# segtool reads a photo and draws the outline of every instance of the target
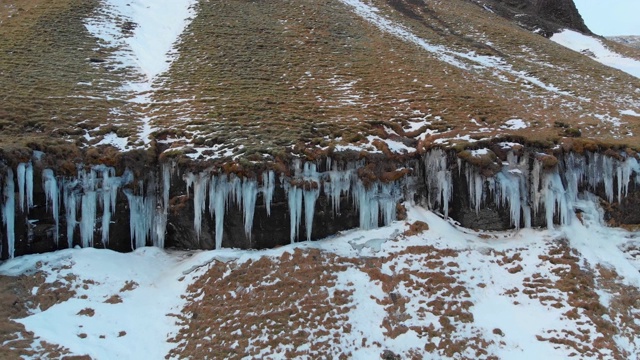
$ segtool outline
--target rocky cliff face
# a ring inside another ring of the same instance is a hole
[[[78,176],[58,176],[38,158],[19,164],[16,169],[6,168],[3,183],[5,201],[2,209],[5,222],[2,245],[4,258],[77,246],[107,248],[125,252],[148,245],[186,249],[245,248],[270,248],[295,242],[327,237],[340,231],[357,227],[368,229],[387,224],[403,216],[401,201],[417,202],[471,229],[494,230],[527,227],[552,227],[556,224],[568,224],[575,202],[590,196],[606,205],[607,217],[612,225],[638,225],[640,170],[637,155],[611,150],[606,155],[589,151],[582,153],[525,149],[516,143],[497,142],[459,153],[434,149],[405,162],[320,159],[313,161],[295,161],[288,167],[226,173],[217,168],[195,169],[166,162],[138,179],[126,168],[111,168],[101,165],[79,169]]]
[[[528,30],[537,32],[546,37],[549,37],[563,28],[573,29],[582,33],[591,34],[591,32],[585,24],[573,0],[491,0],[489,1],[476,1],[476,3],[480,3],[504,17],[513,21]]]

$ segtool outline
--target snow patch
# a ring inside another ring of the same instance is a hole
[[[640,79],[640,61],[630,58],[625,57],[609,49],[599,40],[593,37],[571,30],[566,29],[561,32],[553,35],[550,39],[555,42],[570,49],[588,56],[601,63],[607,66],[618,69]]]

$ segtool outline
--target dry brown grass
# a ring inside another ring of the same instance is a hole
[[[116,96],[117,79],[124,76],[105,69],[111,64],[94,65],[88,59],[94,57],[106,57],[108,52],[96,52],[97,42],[85,29],[83,21],[93,14],[98,2],[86,0],[36,1],[17,0],[11,2],[11,8],[0,4],[0,17],[3,21],[0,31],[0,74],[0,91],[3,95],[0,104],[0,138],[5,149],[28,146],[45,149],[49,146],[68,143],[63,138],[78,139],[85,129],[91,129],[107,122],[116,120],[111,118],[108,112],[112,107],[123,105],[121,101],[105,99],[107,93]],[[6,18],[8,8],[11,12],[11,18]]]
[[[189,287],[188,304],[179,317],[183,327],[172,341],[177,342],[177,348],[168,355],[174,357],[213,358],[267,357],[274,356],[275,347],[281,346],[290,348],[283,355],[289,358],[306,355],[314,357],[328,353],[339,341],[337,334],[350,331],[350,327],[345,324],[349,292],[336,290],[331,297],[326,289],[335,285],[336,274],[346,268],[338,257],[325,254],[317,250],[303,251],[298,249],[292,254],[284,253],[280,259],[263,258],[241,264],[217,262],[201,277]],[[305,344],[310,344],[309,350],[297,350]],[[228,270],[232,270],[228,276],[223,276]],[[203,300],[193,301],[201,296]]]
[[[91,308],[85,308],[83,309],[77,313],[77,315],[84,316],[93,317],[95,314],[95,310]]]
[[[121,303],[123,302],[121,297],[119,295],[115,294],[114,294],[104,301],[105,303],[114,304]]]
[[[580,332],[568,330],[550,330],[544,335],[537,335],[539,341],[546,341],[573,349],[578,356],[601,357],[605,354],[610,354],[616,358],[624,358],[623,350],[617,347],[613,337],[619,332],[611,321],[602,316],[610,311],[602,305],[598,295],[595,291],[597,287],[596,274],[588,267],[582,267],[579,255],[575,250],[570,248],[567,241],[561,241],[549,250],[548,254],[539,256],[543,266],[551,269],[552,273],[558,276],[557,282],[541,277],[525,280],[523,292],[533,299],[538,299],[542,304],[560,308],[564,307],[563,301],[550,293],[549,289],[559,290],[570,309],[563,314],[567,319],[576,322],[576,327]],[[583,327],[585,315],[589,325],[594,326],[597,332],[591,333],[588,327]]]
[[[635,79],[599,65],[584,56],[562,48],[462,0],[423,3],[412,1],[372,1],[381,11],[431,43],[465,53],[469,51],[507,58],[514,68],[567,91],[591,99],[584,101],[572,96],[556,96],[507,74],[505,82],[497,80],[492,70],[463,70],[447,65],[419,47],[383,33],[337,1],[260,1],[230,0],[198,3],[198,12],[178,46],[180,57],[158,82],[159,90],[153,94],[154,104],[144,107],[125,103],[127,95],[118,93],[117,86],[135,77],[133,73],[115,71],[109,63],[90,63],[87,58],[109,58],[111,49],[100,49],[84,27],[82,20],[95,14],[97,2],[86,0],[67,0],[52,2],[17,0],[0,8],[0,47],[5,50],[0,55],[0,92],[5,94],[0,107],[0,139],[6,148],[36,147],[69,160],[63,153],[74,153],[74,147],[94,143],[111,131],[137,142],[136,129],[142,116],[152,115],[158,140],[183,138],[173,146],[195,145],[210,148],[220,146],[249,160],[261,160],[264,153],[283,158],[292,151],[311,155],[321,147],[330,153],[336,144],[362,143],[367,134],[399,140],[410,146],[418,145],[415,137],[430,128],[445,137],[468,134],[478,137],[513,135],[537,145],[550,146],[568,134],[552,125],[557,120],[581,132],[583,136],[610,144],[638,145],[640,129],[637,118],[625,117],[631,123],[616,130],[588,113],[617,113],[615,107],[622,95],[634,97]],[[527,130],[506,131],[499,126],[511,118],[521,118],[531,124]],[[410,125],[426,117],[431,123],[417,129]],[[439,135],[428,137],[420,147],[430,147]],[[87,142],[82,136],[87,129],[97,139]],[[388,154],[387,145],[378,141],[377,146]],[[116,100],[105,100],[105,94],[115,95]],[[177,150],[176,156],[191,150]],[[95,161],[110,161],[105,156]],[[627,130],[637,135],[625,136]],[[481,128],[491,129],[479,134]]]
[[[131,291],[138,287],[139,285],[138,283],[132,280],[128,280],[124,283],[126,284],[118,291],[120,292]]]
[[[370,265],[360,268],[375,282],[379,282],[389,297],[376,301],[384,306],[388,314],[382,325],[385,329],[385,335],[393,339],[411,329],[424,341],[424,350],[435,355],[451,358],[466,358],[465,352],[471,349],[475,354],[474,358],[490,356],[486,349],[489,343],[481,334],[461,338],[454,336],[459,324],[473,324],[473,316],[470,310],[473,303],[469,300],[470,296],[465,284],[458,281],[455,275],[459,273],[459,266],[454,260],[457,256],[457,251],[449,249],[438,249],[431,246],[412,246],[400,252],[381,259],[369,260]],[[397,293],[398,289],[404,289],[410,293],[411,298],[431,299],[416,310],[408,311],[406,307],[410,299]],[[411,325],[412,321],[423,319],[430,315],[436,316],[441,326],[437,328],[432,325],[415,326]],[[415,261],[420,263],[420,270],[411,270],[405,267]],[[393,271],[392,275],[384,274],[380,269],[386,265]],[[433,337],[443,339],[438,343],[430,342]],[[404,266],[394,266],[399,262],[404,262]]]
[[[16,277],[0,276],[0,343],[4,345],[0,347],[0,358],[9,360],[16,359],[21,359],[25,356],[36,358],[65,358],[69,350],[40,340],[40,345],[37,350],[32,347],[33,342],[37,339],[33,333],[26,330],[23,325],[12,320],[29,316],[29,309],[40,307],[43,311],[57,302],[66,301],[69,290],[56,291],[49,287],[43,286],[44,276],[38,273],[31,275],[27,275]],[[39,287],[34,296],[32,291],[33,287]],[[51,296],[47,291],[52,291],[56,294]],[[76,359],[83,359],[81,356]]]

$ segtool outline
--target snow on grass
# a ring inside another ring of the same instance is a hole
[[[149,87],[157,76],[167,70],[174,59],[173,46],[189,22],[194,13],[193,8],[195,1],[191,0],[182,0],[178,1],[170,0],[104,0],[102,13],[98,17],[87,20],[86,26],[89,31],[109,46],[119,49],[115,59],[126,66],[132,66],[145,76],[145,81],[141,83]]]
[[[415,44],[433,55],[440,60],[448,64],[464,70],[469,70],[473,68],[482,69],[493,69],[496,73],[496,77],[502,80],[501,73],[506,73],[519,79],[527,86],[530,83],[544,90],[560,95],[571,96],[569,92],[563,91],[552,84],[548,84],[533,76],[524,71],[518,71],[504,59],[496,56],[492,56],[480,55],[472,51],[465,52],[455,51],[444,46],[432,44],[412,32],[402,25],[395,22],[387,18],[380,14],[380,10],[372,4],[361,0],[341,0],[341,2],[351,7],[354,12],[377,27],[382,31],[389,33],[405,41]],[[467,62],[471,62],[472,66],[468,66]]]
[[[512,119],[507,121],[506,121],[504,126],[501,127],[503,128],[513,130],[524,129],[528,127],[528,126],[523,120],[519,119]]]
[[[640,113],[637,112],[632,110],[622,110],[621,109],[620,114],[625,115],[637,117],[640,117]]]
[[[195,14],[194,9],[196,0],[103,0],[101,10],[97,16],[86,20],[85,25],[88,31],[96,37],[101,40],[103,46],[114,51],[111,59],[116,67],[132,69],[140,78],[123,84],[122,90],[132,94],[130,103],[145,104],[150,102],[150,94],[154,89],[154,83],[159,75],[167,71],[177,56],[174,47],[180,36]],[[138,119],[141,123],[138,134],[146,146],[150,141],[149,137],[153,130],[150,117],[143,116]],[[128,150],[127,142],[115,141],[108,139],[106,143],[113,145],[122,150]]]
[[[106,250],[88,248],[64,250],[40,255],[24,256],[0,265],[0,273],[6,275],[17,275],[36,271],[37,264],[41,264],[40,270],[47,274],[46,283],[63,280],[71,274],[78,278],[71,284],[76,293],[70,300],[53,306],[45,311],[34,309],[33,315],[19,320],[29,331],[34,331],[43,340],[67,347],[74,354],[87,354],[96,359],[126,358],[149,359],[163,359],[172,345],[165,340],[176,331],[175,318],[166,315],[179,313],[185,302],[180,297],[193,277],[198,275],[198,266],[207,263],[213,257],[214,253],[168,253],[158,248],[142,248],[130,253],[124,254]],[[104,302],[115,295],[121,298],[121,303]],[[93,309],[94,315],[78,315],[83,309]]]
[[[343,299],[347,317],[337,325],[316,324],[324,335],[310,339],[308,348],[293,349],[291,343],[278,347],[261,348],[270,334],[239,331],[237,336],[249,337],[250,347],[261,354],[284,354],[288,351],[309,351],[312,358],[316,342],[321,342],[326,355],[350,354],[351,358],[377,358],[386,349],[407,358],[411,354],[425,358],[451,357],[450,352],[472,358],[493,355],[503,359],[567,358],[579,354],[579,358],[616,357],[611,349],[592,347],[600,329],[588,309],[593,305],[576,306],[573,291],[560,284],[573,263],[589,276],[597,264],[616,271],[622,283],[636,288],[640,287],[640,260],[629,254],[640,241],[640,233],[605,227],[595,201],[587,195],[575,204],[581,215],[580,220],[575,214],[571,225],[548,230],[526,229],[498,232],[480,232],[462,228],[421,207],[407,205],[409,218],[379,229],[346,231],[321,241],[303,242],[263,251],[222,250],[194,252],[168,252],[153,248],[143,248],[127,254],[95,249],[68,250],[10,260],[0,266],[0,274],[15,275],[33,272],[38,267],[47,274],[46,282],[63,281],[70,273],[78,277],[71,284],[76,293],[71,299],[19,321],[43,340],[67,347],[75,354],[88,354],[96,359],[123,358],[162,359],[175,344],[165,342],[177,333],[176,319],[166,314],[178,314],[186,304],[187,287],[214,267],[226,266],[223,279],[240,269],[229,289],[251,288],[252,293],[259,294],[264,286],[277,290],[278,262],[301,250],[303,255],[320,249],[319,272],[331,268],[336,281],[326,289],[329,299]],[[240,282],[252,265],[265,257],[275,263],[268,267],[270,282],[245,284]],[[607,306],[615,302],[616,291],[594,288],[590,300]],[[614,342],[632,358],[640,355],[638,344],[627,337],[616,335]],[[298,322],[307,314],[296,304],[281,303],[277,309],[264,309],[273,315],[289,310]],[[216,302],[213,306],[259,310],[261,305]],[[411,224],[419,221],[429,225],[425,232],[409,232]],[[624,318],[610,318],[606,314],[599,317],[622,329]],[[114,295],[120,296],[122,303],[104,303]],[[93,315],[78,315],[84,309],[93,309]],[[261,299],[244,294],[244,301]],[[303,266],[309,271],[309,264],[296,263],[294,267]],[[216,348],[215,335],[210,340],[212,349]],[[193,301],[207,301],[199,295]]]
[[[571,30],[566,29],[561,32],[553,35],[550,39],[555,42],[572,50],[582,53],[607,66],[615,68],[625,72],[635,77],[640,78],[640,61],[630,58],[625,57],[608,49],[601,41],[593,37]]]

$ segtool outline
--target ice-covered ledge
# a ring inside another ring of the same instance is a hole
[[[223,247],[264,248],[324,237],[355,227],[367,229],[385,225],[397,219],[403,209],[398,205],[402,200],[416,201],[471,228],[494,229],[563,225],[569,224],[577,201],[590,193],[596,194],[609,205],[613,217],[633,205],[625,203],[640,185],[640,164],[635,156],[624,151],[549,153],[512,143],[496,143],[488,147],[461,151],[432,149],[414,159],[336,160],[327,156],[313,161],[293,160],[286,164],[266,164],[256,171],[239,171],[233,166],[212,166],[196,169],[183,163],[167,162],[151,166],[146,173],[124,166],[117,168],[104,165],[79,166],[75,176],[49,167],[52,163],[40,154],[2,170],[2,258],[77,246],[86,247],[106,247],[122,251],[148,246],[210,249]],[[628,217],[620,223],[640,222]]]

